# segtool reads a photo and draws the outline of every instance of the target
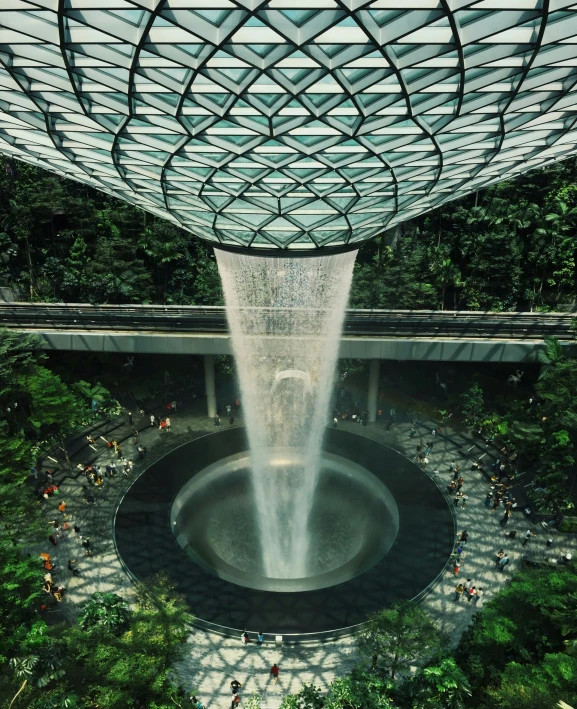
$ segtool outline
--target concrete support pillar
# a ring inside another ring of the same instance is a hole
[[[216,399],[215,376],[215,362],[214,355],[206,354],[204,358],[205,386],[207,401],[207,414],[209,418],[213,418],[216,414]]]
[[[376,420],[377,412],[377,405],[380,370],[380,359],[371,359],[370,363],[368,391],[368,422],[373,424]]]

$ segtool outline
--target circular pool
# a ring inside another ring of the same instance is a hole
[[[320,475],[310,514],[308,527],[307,572],[298,578],[271,578],[265,574],[260,541],[261,533],[251,479],[251,462],[249,452],[242,452],[219,460],[193,476],[178,493],[171,507],[171,527],[180,546],[193,561],[221,579],[249,588],[267,591],[310,591],[336,585],[362,574],[381,560],[393,546],[399,530],[399,513],[394,497],[383,482],[365,468],[343,457],[325,452],[321,460]],[[269,456],[271,474],[277,476],[290,475],[295,466],[303,466],[299,453],[291,449],[271,449]]]
[[[364,622],[370,613],[399,600],[415,598],[438,578],[452,552],[455,532],[454,519],[444,495],[425,472],[399,452],[357,433],[327,428],[321,471],[309,525],[309,565],[301,578],[279,579],[267,577],[261,563],[258,516],[255,511],[250,476],[250,457],[244,428],[234,428],[203,436],[178,447],[144,470],[123,496],[116,511],[114,531],[118,555],[131,574],[141,580],[163,571],[186,597],[199,625],[234,634],[243,630],[297,636],[335,636]],[[279,475],[285,466],[297,464],[292,450],[278,452]]]

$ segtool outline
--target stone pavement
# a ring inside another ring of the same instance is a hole
[[[469,470],[472,462],[487,452],[459,433],[446,429],[441,436],[431,436],[432,424],[419,425],[417,436],[409,440],[410,424],[397,424],[387,433],[381,422],[365,427],[345,422],[341,427],[378,440],[414,456],[416,442],[435,442],[428,470],[443,490],[450,479],[449,462],[460,463],[468,498],[466,508],[456,510],[458,531],[468,530],[469,536],[458,581],[448,570],[421,603],[447,635],[454,646],[474,614],[503,584],[519,565],[523,551],[556,559],[570,549],[577,550],[576,535],[565,535],[531,526],[520,512],[515,512],[505,531],[497,524],[503,515],[502,508],[493,513],[482,504],[489,487],[483,473]],[[242,696],[246,699],[255,691],[262,696],[262,709],[278,709],[285,694],[298,691],[304,681],[325,689],[337,677],[345,675],[358,660],[354,638],[307,645],[257,648],[254,643],[242,648],[240,638],[229,638],[195,629],[189,639],[185,657],[176,668],[181,681],[187,689],[193,688],[208,709],[224,709],[230,706],[229,682],[235,678],[243,684]],[[115,478],[106,480],[102,489],[91,488],[97,501],[92,506],[84,502],[81,493],[84,477],[64,481],[59,498],[48,500],[47,522],[59,514],[56,508],[60,500],[66,500],[69,522],[80,524],[82,536],[90,536],[95,556],[86,558],[78,537],[70,531],[54,550],[48,542],[38,550],[53,552],[62,568],[54,580],[67,588],[66,600],[49,611],[48,620],[74,620],[80,605],[96,591],[112,591],[128,597],[131,584],[117,556],[113,540],[113,514],[118,498],[131,482],[120,473]],[[215,430],[212,421],[205,417],[204,405],[201,401],[193,408],[171,415],[172,432],[160,434],[156,428],[145,429],[139,439],[149,449],[148,464],[179,444]],[[464,600],[454,603],[454,588],[459,581],[469,579],[484,590],[483,600],[477,605]],[[500,546],[508,552],[511,562],[506,572],[499,573],[492,558]],[[67,559],[77,559],[81,574],[73,578],[66,569]],[[522,547],[522,535],[530,526],[536,534],[525,551]],[[275,662],[280,666],[279,682],[276,686],[269,677],[270,666]],[[113,456],[105,446],[98,462],[103,465]],[[517,529],[517,539],[505,538],[504,532]],[[128,440],[123,446],[125,457],[132,457]],[[547,550],[544,543],[550,535],[554,540],[552,548]],[[138,463],[133,478],[145,467]]]

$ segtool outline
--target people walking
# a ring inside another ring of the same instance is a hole
[[[214,426],[219,427],[220,427],[220,418],[217,412],[214,417]]]
[[[165,425],[166,431],[170,431],[171,425],[170,417],[168,415],[165,419]]]
[[[500,571],[504,571],[505,567],[509,564],[509,559],[507,555],[505,554],[499,561],[498,563]]]
[[[257,645],[258,647],[262,647],[263,642],[264,638],[263,633],[259,631],[258,635],[257,636]]]
[[[468,599],[469,603],[477,594],[477,591],[475,586],[471,586],[468,591]]]
[[[243,686],[238,680],[234,679],[230,682],[230,686],[233,695],[238,693],[238,690]]]
[[[528,543],[531,537],[537,536],[530,530],[527,530],[525,534],[524,535],[522,546],[525,547]]]
[[[483,595],[483,588],[479,588],[473,600],[476,606],[478,602]]]
[[[129,411],[127,415],[129,425],[132,426],[133,424],[133,416],[131,412]]]
[[[460,583],[456,586],[455,591],[455,596],[454,600],[455,602],[460,601],[463,596],[465,589],[464,584]]]
[[[279,669],[278,665],[275,662],[271,668],[270,673],[270,674],[274,679],[274,684],[278,683],[278,679]]]

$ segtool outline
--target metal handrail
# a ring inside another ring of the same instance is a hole
[[[573,315],[565,313],[504,313],[465,311],[355,310],[347,310],[343,330],[343,336],[439,336],[475,338],[497,337],[541,339],[549,334],[564,340],[574,340]],[[161,306],[157,305],[97,306],[82,304],[54,304],[12,303],[0,305],[0,326],[22,330],[125,330],[129,331],[214,332],[228,334],[228,327],[225,309],[219,306]],[[263,314],[276,312],[277,308],[262,308]],[[292,309],[292,313],[297,314],[300,309]]]

